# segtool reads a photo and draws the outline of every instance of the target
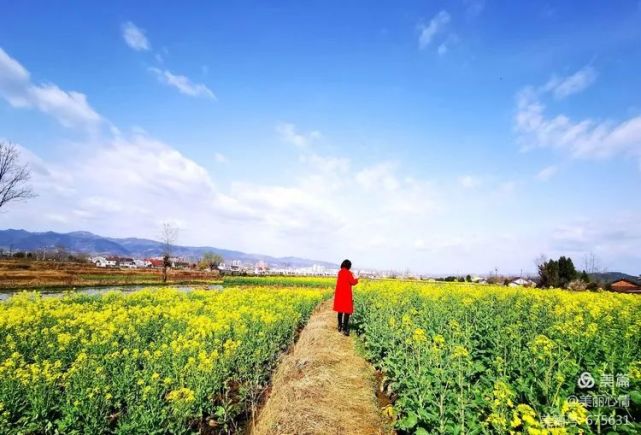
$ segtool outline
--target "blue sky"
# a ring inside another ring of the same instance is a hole
[[[513,2],[461,0],[408,2],[194,2],[158,5],[154,2],[0,2],[0,137],[18,144],[32,169],[37,199],[8,207],[0,216],[0,227],[63,231],[86,230],[110,236],[157,237],[162,221],[177,223],[182,244],[209,245],[275,255],[294,255],[336,261],[349,256],[358,266],[444,273],[534,270],[534,257],[569,255],[580,265],[587,252],[596,254],[605,268],[641,274],[641,89],[641,5],[638,1],[604,2]]]

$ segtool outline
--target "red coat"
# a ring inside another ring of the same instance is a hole
[[[354,278],[353,274],[347,268],[341,268],[338,274],[333,306],[333,310],[342,313],[353,314],[353,303],[352,286],[358,284],[358,279]]]

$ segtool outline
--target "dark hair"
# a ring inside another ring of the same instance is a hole
[[[341,268],[351,269],[352,264],[350,260],[346,259],[341,263]]]

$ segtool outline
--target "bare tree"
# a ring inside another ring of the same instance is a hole
[[[55,259],[58,261],[65,261],[69,258],[70,254],[67,250],[64,245],[60,244],[59,244],[55,246]]]
[[[0,208],[6,204],[12,201],[26,200],[35,196],[28,184],[31,174],[27,165],[21,165],[19,159],[20,155],[16,146],[10,143],[0,141]]]
[[[590,252],[584,256],[583,262],[584,266],[584,270],[589,274],[602,273],[606,271],[603,267],[599,258],[592,252]]]
[[[167,280],[167,271],[171,264],[170,260],[172,255],[175,243],[177,242],[179,230],[177,226],[169,222],[164,222],[161,226],[161,230],[160,239],[162,243],[163,247],[163,268],[162,273],[163,275],[162,280],[165,284]]]
[[[201,269],[209,269],[209,271],[213,271],[218,269],[218,266],[224,262],[223,257],[219,255],[212,252],[206,252],[201,259],[198,264]]]

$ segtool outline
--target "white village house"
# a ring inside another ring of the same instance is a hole
[[[112,260],[108,260],[108,259],[102,256],[98,256],[94,257],[90,257],[90,259],[88,259],[98,267],[106,268],[107,267],[116,267],[116,262]]]
[[[135,259],[134,262],[135,267],[138,268],[147,268],[152,267],[152,263],[148,260],[144,259],[146,260]]]
[[[536,283],[532,280],[527,278],[520,278],[513,280],[509,283],[509,287],[536,287]]]

